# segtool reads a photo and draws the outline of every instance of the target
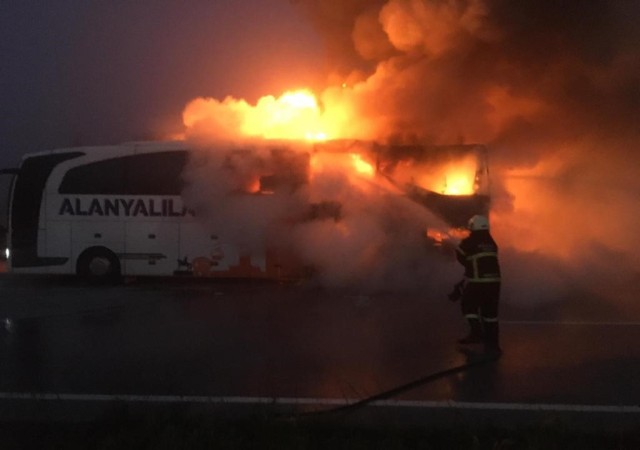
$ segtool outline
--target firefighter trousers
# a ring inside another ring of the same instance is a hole
[[[499,282],[481,283],[468,282],[465,287],[461,300],[462,314],[469,323],[473,332],[482,329],[483,340],[487,346],[499,348],[499,334],[498,311],[501,284]]]

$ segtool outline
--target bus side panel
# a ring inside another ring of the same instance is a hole
[[[48,222],[46,228],[39,233],[45,237],[45,245],[42,254],[47,255],[52,255],[63,256],[69,258],[66,264],[58,266],[51,266],[48,273],[65,274],[71,274],[75,272],[73,263],[70,257],[71,240],[72,232],[71,224],[68,222]]]
[[[114,221],[75,219],[71,221],[71,259],[72,263],[71,270],[72,274],[76,272],[78,259],[87,249],[95,247],[104,247],[117,255],[124,250],[124,222],[120,220]]]
[[[172,275],[178,269],[180,229],[180,223],[174,218],[157,218],[156,220],[134,219],[126,223],[125,251],[121,255],[123,273],[129,275]]]
[[[77,260],[84,251],[92,247],[105,247],[116,254],[124,250],[124,224],[121,217],[106,217],[102,215],[88,215],[89,206],[94,198],[101,205],[106,196],[75,195],[62,195],[54,192],[47,195],[47,209],[45,213],[46,220],[41,235],[44,236],[43,255],[65,257],[69,259],[68,263],[63,266],[51,268],[50,273],[61,273],[72,274],[76,272]]]
[[[46,253],[47,244],[46,233],[46,224],[47,198],[48,197],[45,193],[42,198],[38,215],[40,219],[38,222],[37,234],[36,243],[37,241],[36,250],[36,254],[40,257],[46,257],[50,255]],[[51,273],[52,267],[43,267],[43,272],[47,273]]]
[[[180,273],[188,273],[200,277],[210,277],[211,273],[217,270],[227,270],[229,267],[229,261],[234,255],[229,250],[225,251],[217,235],[213,233],[208,232],[204,224],[200,223],[193,218],[186,216],[182,222],[180,228],[180,255],[181,261]]]
[[[263,278],[267,276],[265,269],[265,258],[257,255],[242,255],[236,247],[227,242],[221,237],[213,233],[207,232],[205,225],[200,223],[194,218],[185,218],[181,225],[180,238],[181,271],[178,273],[188,273],[198,277],[227,277],[250,278]]]
[[[56,220],[58,212],[58,197],[47,189],[43,198],[41,207],[38,234],[38,255],[43,257],[66,258],[66,264],[43,267],[43,272],[51,274],[70,274],[74,273],[74,265],[70,258],[71,232],[71,224],[68,222],[63,222]]]

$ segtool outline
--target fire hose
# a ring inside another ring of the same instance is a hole
[[[446,377],[500,360],[500,355],[494,355],[490,354],[477,357],[464,364],[430,374],[410,382],[377,394],[365,398],[349,404],[332,408],[316,411],[305,412],[297,414],[289,418],[308,418],[341,413],[349,413],[362,408],[377,401],[388,399],[403,393]]]

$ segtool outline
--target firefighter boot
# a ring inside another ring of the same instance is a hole
[[[484,342],[485,355],[499,357],[502,353],[499,343],[499,325],[497,321],[493,322],[484,322],[485,329]]]
[[[469,324],[470,330],[468,335],[458,340],[457,342],[464,345],[469,344],[473,344],[482,343],[483,339],[482,324],[480,320],[476,318],[468,318],[467,320]]]

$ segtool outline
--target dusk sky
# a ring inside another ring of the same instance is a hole
[[[23,153],[75,145],[110,144],[133,140],[158,139],[181,130],[182,111],[187,102],[198,96],[221,98],[231,95],[253,101],[260,96],[271,93],[278,94],[293,87],[310,86],[321,82],[322,51],[319,39],[302,16],[289,1],[277,0],[233,0],[178,2],[171,0],[136,2],[92,0],[59,0],[48,2],[29,0],[9,0],[0,2],[0,166],[17,166]]]
[[[0,166],[15,166],[25,152],[77,145],[117,144],[124,141],[158,139],[183,131],[182,114],[186,104],[198,96],[223,100],[228,95],[254,102],[261,96],[309,86],[319,94],[330,83],[329,74],[344,76],[336,84],[352,80],[362,83],[355,99],[357,116],[372,123],[387,117],[388,123],[376,125],[381,134],[408,133],[436,142],[450,143],[457,139],[488,143],[499,152],[519,147],[518,155],[509,150],[510,158],[522,159],[539,153],[542,145],[532,149],[531,140],[568,130],[622,127],[616,134],[636,128],[638,112],[638,71],[637,34],[634,18],[638,16],[638,1],[555,2],[483,0],[444,2],[389,0],[232,0],[179,2],[166,0],[136,2],[91,0],[59,0],[44,3],[32,0],[5,0],[0,5]],[[548,104],[546,113],[532,118],[531,104]],[[406,40],[417,31],[421,43]]]

